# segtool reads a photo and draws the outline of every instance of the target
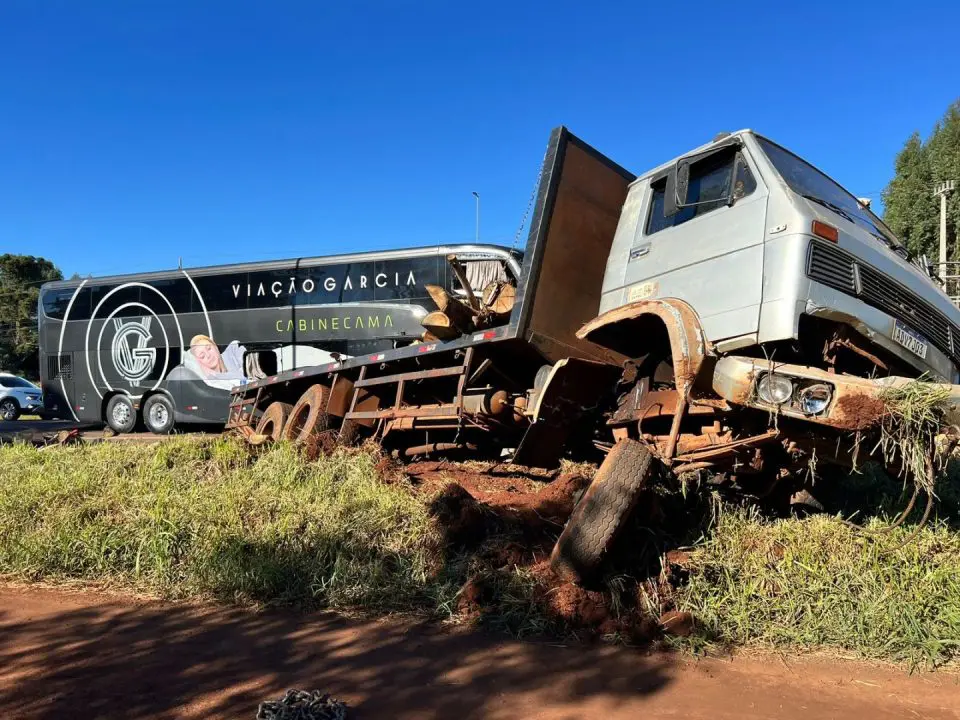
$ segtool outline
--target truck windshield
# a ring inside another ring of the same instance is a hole
[[[804,198],[829,209],[862,228],[903,256],[907,256],[906,250],[879,219],[871,212],[862,206],[855,197],[826,175],[797,156],[763,137],[757,136],[759,144],[771,162],[791,189]]]

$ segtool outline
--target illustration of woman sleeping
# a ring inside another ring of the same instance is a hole
[[[195,374],[200,376],[208,386],[228,390],[247,381],[243,369],[244,347],[234,340],[221,353],[215,342],[207,335],[197,335],[191,338],[189,352],[184,354],[183,365]]]

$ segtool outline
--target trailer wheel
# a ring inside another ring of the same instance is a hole
[[[328,429],[330,425],[330,418],[326,411],[330,391],[328,387],[316,383],[308,388],[293,407],[283,429],[283,438],[294,441],[305,440],[310,437]]]
[[[277,441],[282,438],[285,427],[293,406],[287,403],[277,401],[270,404],[262,416],[256,428],[256,434],[269,436],[273,441]]]
[[[653,457],[644,445],[635,440],[625,439],[617,443],[608,454],[591,483],[574,509],[551,554],[550,562],[552,569],[565,579],[587,583],[595,577],[604,556],[626,521],[653,469]]]

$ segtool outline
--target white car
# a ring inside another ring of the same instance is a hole
[[[14,421],[22,414],[31,414],[43,408],[42,390],[32,383],[20,377],[7,373],[0,373],[0,421]]]

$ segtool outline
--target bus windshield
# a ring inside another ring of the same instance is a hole
[[[829,209],[865,230],[903,256],[907,258],[907,251],[879,218],[861,204],[856,198],[828,176],[797,156],[763,137],[757,136],[758,141],[765,154],[791,189],[804,198]]]

